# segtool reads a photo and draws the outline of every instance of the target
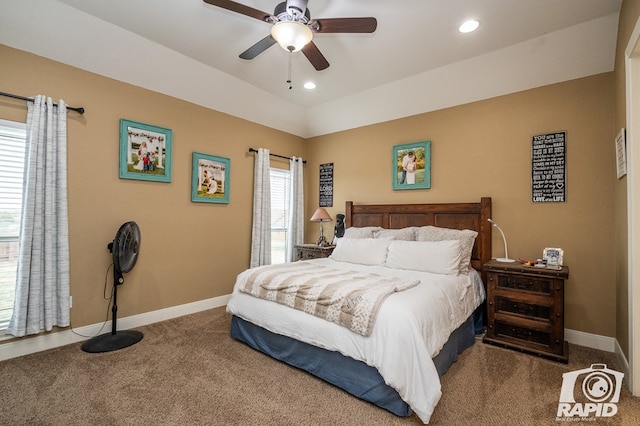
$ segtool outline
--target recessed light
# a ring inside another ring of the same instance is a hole
[[[479,22],[475,20],[469,20],[460,25],[459,30],[462,33],[469,33],[475,31],[479,26]]]
[[[316,84],[313,82],[309,81],[305,83],[304,84],[304,88],[310,90],[312,90],[316,88]]]

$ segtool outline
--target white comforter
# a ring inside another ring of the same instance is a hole
[[[439,352],[448,339],[450,334],[463,323],[484,300],[484,291],[478,272],[472,271],[467,275],[453,276],[375,266],[369,266],[340,262],[327,258],[306,261],[337,269],[365,271],[383,275],[392,275],[420,279],[420,284],[414,288],[393,294],[386,299],[380,308],[371,336],[366,337],[355,333],[346,328],[289,307],[239,292],[237,282],[227,308],[228,312],[275,333],[283,335],[360,360],[376,368],[389,386],[393,387],[424,423],[428,423],[433,411],[441,396],[441,387],[437,371],[432,360]]]

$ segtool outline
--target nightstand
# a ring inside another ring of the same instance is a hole
[[[504,263],[493,260],[486,263],[483,268],[487,278],[487,332],[483,342],[519,350],[563,362],[568,362],[568,346],[564,339],[564,283],[569,275],[569,268],[565,266],[558,270],[526,266],[516,263]]]
[[[336,246],[331,246],[321,247],[314,244],[303,244],[295,246],[296,256],[296,260],[303,260],[321,258],[325,258],[330,256],[335,247]]]

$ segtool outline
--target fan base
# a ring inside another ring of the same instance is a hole
[[[133,330],[126,330],[122,331],[119,331],[114,334],[111,333],[99,335],[88,340],[82,344],[81,349],[86,352],[93,353],[100,353],[114,351],[128,347],[133,345],[140,341],[143,337],[143,333]]]

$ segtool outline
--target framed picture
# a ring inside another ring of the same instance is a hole
[[[430,188],[431,152],[431,141],[424,141],[393,146],[392,159],[392,184],[394,190],[419,189],[425,189]]]
[[[192,179],[192,192],[191,201],[196,202],[219,203],[229,203],[230,173],[230,159],[222,157],[195,152],[193,152]]]
[[[543,251],[543,259],[546,263],[547,267],[553,269],[560,269],[563,264],[563,249],[559,248],[545,248]]]
[[[320,164],[319,185],[319,207],[333,207],[333,187],[334,163],[326,163],[324,164]]]
[[[123,179],[131,179],[164,182],[171,182],[172,130],[161,127],[120,119],[120,154],[119,177]]]
[[[625,130],[626,129],[622,128],[617,136],[615,140],[616,157],[617,173],[618,180],[627,174],[626,146]]]

